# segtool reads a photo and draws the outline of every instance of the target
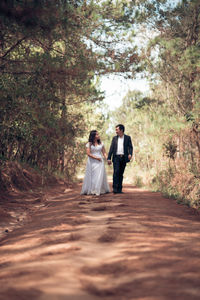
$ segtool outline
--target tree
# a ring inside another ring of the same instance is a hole
[[[137,65],[138,58],[133,56],[135,50],[127,47],[121,48],[121,43],[130,38],[133,33],[128,34],[127,29],[130,25],[132,18],[129,1],[120,1],[116,3],[112,1],[64,1],[54,2],[47,0],[13,1],[0,1],[1,29],[0,67],[1,73],[0,85],[1,89],[0,127],[1,149],[1,161],[8,160],[19,160],[35,165],[41,169],[50,171],[67,169],[69,164],[66,159],[76,164],[76,153],[75,149],[77,139],[82,135],[87,125],[85,116],[88,110],[87,103],[94,103],[103,99],[102,95],[95,84],[95,79],[102,74],[111,73],[133,72]],[[118,35],[119,30],[125,32],[121,39]]]

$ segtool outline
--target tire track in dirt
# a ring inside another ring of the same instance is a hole
[[[48,203],[38,211],[21,227],[8,234],[0,243],[0,299],[32,299],[45,300],[54,299],[85,300],[108,299],[126,300],[130,299],[161,300],[175,299],[186,300],[199,300],[200,290],[200,216],[187,207],[179,205],[173,200],[165,199],[158,193],[153,193],[126,185],[123,194],[114,195],[111,193],[99,196],[80,196],[80,186],[60,192],[51,193],[48,197]]]

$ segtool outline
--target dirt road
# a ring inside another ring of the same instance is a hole
[[[42,207],[31,216],[23,225],[7,235],[0,243],[0,299],[7,300],[28,300],[32,299],[43,300],[92,300],[105,299],[127,300],[131,299],[144,300],[195,300],[200,299],[200,216],[194,213],[192,209],[179,205],[173,200],[165,199],[158,193],[152,193],[126,185],[123,194],[114,195],[111,193],[99,196],[80,196],[80,186],[62,191],[56,191],[48,196],[47,205]]]

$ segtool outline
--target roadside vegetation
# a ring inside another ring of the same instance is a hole
[[[141,55],[146,73],[150,82],[150,93],[145,95],[139,91],[129,91],[123,100],[121,107],[114,112],[114,122],[126,122],[127,131],[132,137],[135,148],[135,161],[129,171],[129,175],[136,184],[140,186],[144,185],[163,192],[165,196],[173,197],[180,202],[196,208],[200,208],[200,103],[199,99],[200,83],[200,54],[199,50],[200,36],[200,5],[198,1],[180,1],[178,5],[174,7],[160,5],[159,9],[152,12],[151,23],[146,22],[146,32],[144,29],[145,46],[141,50]]]
[[[135,161],[127,168],[131,182],[139,186],[145,185],[196,208],[200,206],[200,74],[199,34],[200,30],[200,3],[195,0],[186,0],[175,3],[168,1],[60,1],[56,4],[51,1],[13,1],[0,2],[1,31],[0,62],[0,138],[1,142],[0,157],[0,189],[5,192],[14,188],[26,188],[31,184],[30,167],[40,176],[39,183],[44,185],[52,178],[62,178],[69,181],[74,179],[85,155],[85,143],[89,131],[94,128],[99,130],[108,146],[112,133],[106,134],[106,128],[122,122],[126,128],[126,133],[132,136],[135,152]],[[101,113],[103,94],[98,87],[101,76],[117,74],[129,79],[144,76],[149,79],[150,89],[148,95],[138,91],[129,91],[122,101],[121,107],[113,112]],[[19,183],[24,176],[26,184]],[[138,46],[138,37],[141,42]]]

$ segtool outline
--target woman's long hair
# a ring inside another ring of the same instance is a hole
[[[98,130],[92,130],[90,133],[89,137],[89,141],[93,146],[95,143],[94,140],[95,142],[95,138],[97,131]],[[101,140],[99,138],[97,141],[98,144],[101,144]]]

